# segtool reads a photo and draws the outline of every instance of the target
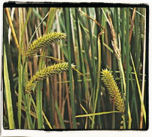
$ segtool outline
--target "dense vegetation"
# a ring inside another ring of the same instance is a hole
[[[147,129],[147,101],[148,91],[146,90],[148,75],[147,77],[146,58],[146,27],[146,7],[133,7],[121,8],[117,7],[85,8],[45,8],[19,8],[4,8],[3,44],[3,71],[4,85],[3,124],[5,129],[86,129]]]

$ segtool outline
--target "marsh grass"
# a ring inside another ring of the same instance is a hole
[[[148,84],[148,70],[145,58],[147,54],[145,50],[146,48],[146,29],[147,8],[144,4],[143,6],[130,8],[110,7],[101,7],[54,8],[15,8],[14,15],[12,8],[4,8],[3,45],[4,65],[3,69],[4,83],[4,100],[3,104],[4,110],[3,116],[5,129],[95,129],[148,129],[147,110],[148,88],[146,88]],[[34,92],[25,92],[30,90],[34,88]],[[10,27],[11,33],[7,34]],[[54,42],[59,39],[61,41]],[[11,13],[14,18],[11,18]]]

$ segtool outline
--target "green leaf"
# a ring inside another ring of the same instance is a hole
[[[12,104],[11,94],[10,83],[8,71],[7,60],[6,52],[5,45],[4,46],[4,78],[5,90],[6,102],[8,115],[9,127],[9,129],[14,129],[15,128],[14,121],[13,111]]]

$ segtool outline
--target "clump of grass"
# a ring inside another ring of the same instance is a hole
[[[51,66],[49,66],[45,68],[40,70],[41,71],[36,72],[35,76],[34,74],[33,76],[27,83],[25,87],[25,91],[28,92],[29,92],[35,87],[37,82],[44,79],[49,76],[51,76],[55,74],[58,74],[64,71],[67,71],[69,67],[68,63],[66,62],[62,63],[55,64]],[[72,65],[70,66],[73,68],[76,66]]]
[[[148,81],[147,64],[145,60],[146,52],[140,52],[147,48],[146,41],[146,20],[149,16],[146,13],[149,8],[132,6],[127,8],[114,7],[104,7],[100,7],[78,8],[61,8],[63,7],[49,8],[4,8],[4,19],[3,39],[4,49],[4,66],[3,70],[4,78],[4,117],[4,129],[22,128],[27,129],[57,129],[62,128],[69,129],[119,129],[148,129],[146,106],[147,102],[147,88]],[[68,61],[68,65],[60,66],[66,70],[61,69],[53,70],[57,64],[53,67],[48,65],[49,59],[59,63]],[[108,93],[116,110],[111,106],[112,111],[105,110],[112,104],[106,103],[105,87]],[[120,83],[118,88],[117,82],[112,74],[117,74],[121,76],[117,79]],[[61,40],[63,41],[67,39],[66,43],[62,41],[60,46],[50,46]],[[28,58],[39,53],[37,57],[29,60]],[[78,70],[70,64],[73,63],[77,65]],[[101,78],[101,71],[106,67],[112,71],[107,70],[103,70]],[[43,36],[36,39],[32,39],[35,36]],[[35,91],[34,95],[30,95],[31,91]],[[101,82],[103,78],[105,89]],[[71,73],[73,69],[78,73]],[[44,52],[44,49],[50,51],[52,52]],[[27,78],[30,73],[30,80]],[[67,33],[57,33],[61,31]],[[61,75],[63,71],[67,72]],[[42,89],[46,91],[43,94]],[[10,26],[11,31],[8,30]],[[15,62],[17,58],[18,63]],[[18,110],[13,111],[14,108]],[[12,44],[17,46],[11,46]],[[34,75],[31,75],[35,71]],[[10,91],[16,91],[10,93]]]
[[[49,45],[51,45],[49,44],[66,38],[66,34],[58,32],[52,32],[54,33],[49,33],[44,35],[41,37],[40,37],[32,42],[29,46],[26,52],[25,51],[25,56],[30,56],[34,54],[40,50],[38,49],[44,48]]]
[[[110,97],[112,101],[115,105],[118,111],[122,112],[122,114],[125,110],[124,100],[123,100],[119,91],[119,89],[114,79],[112,74],[111,73],[111,72],[106,69],[104,70],[102,70],[102,79],[104,83],[107,88],[110,95]]]

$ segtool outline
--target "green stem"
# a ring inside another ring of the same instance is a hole
[[[98,36],[98,64],[97,77],[97,85],[95,98],[94,107],[93,113],[97,112],[96,111],[97,104],[99,91],[100,85],[100,77],[101,63],[101,46],[100,37],[100,33]],[[93,119],[91,127],[93,129],[94,128],[95,120],[95,116],[93,116]]]
[[[76,123],[75,114],[75,110],[74,99],[74,95],[72,83],[72,76],[71,61],[71,45],[70,40],[71,42],[70,27],[71,27],[70,20],[71,22],[70,17],[70,9],[69,8],[65,8],[65,17],[66,23],[67,25],[65,26],[67,26],[66,29],[68,37],[67,40],[68,38],[68,58],[69,70],[69,74],[70,84],[69,82],[70,86],[69,84],[70,88],[69,86],[70,92],[70,98],[72,110],[72,114],[73,128],[76,129],[77,128]]]
[[[128,112],[129,98],[129,80],[130,66],[130,58],[129,60],[130,54],[129,55],[130,51],[129,38],[129,8],[127,8],[126,11],[126,126],[128,122],[127,123],[128,119]]]

